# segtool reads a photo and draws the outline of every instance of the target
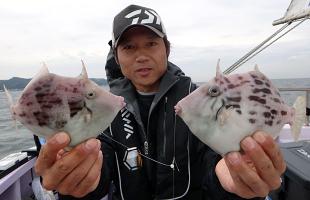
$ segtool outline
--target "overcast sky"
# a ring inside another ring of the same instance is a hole
[[[221,66],[223,70],[232,64],[251,49],[269,36],[282,26],[272,26],[273,21],[284,16],[285,11],[289,5],[290,0],[198,0],[184,1],[176,0],[172,1],[162,0],[140,1],[98,0],[0,0],[0,79],[8,79],[14,76],[30,78],[39,70],[43,61],[47,64],[51,72],[67,76],[75,76],[79,74],[81,69],[80,58],[85,61],[90,77],[106,78],[104,68],[107,53],[109,49],[107,43],[111,38],[112,20],[117,13],[129,4],[137,4],[152,8],[158,12],[161,17],[172,45],[170,60],[181,67],[186,74],[192,77],[194,81],[206,81],[214,76],[217,59],[221,58]],[[271,78],[289,78],[310,77],[310,19],[250,61],[241,67],[237,72],[243,72],[249,70],[257,63],[260,67],[261,71]]]

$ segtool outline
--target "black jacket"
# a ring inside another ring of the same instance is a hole
[[[124,97],[127,105],[116,117],[109,129],[98,137],[102,142],[102,149],[104,157],[104,165],[102,169],[101,180],[97,189],[82,199],[99,199],[104,196],[112,182],[114,186],[112,193],[114,199],[146,200],[151,199],[170,199],[179,197],[183,199],[196,199],[194,200],[204,199],[217,200],[242,199],[234,195],[225,191],[221,186],[215,173],[215,165],[222,157],[217,154],[197,139],[190,131],[182,119],[176,116],[174,111],[174,107],[178,101],[187,95],[197,87],[192,83],[190,78],[185,76],[183,72],[176,66],[168,62],[168,70],[162,78],[159,91],[154,98],[150,110],[148,121],[148,127],[144,127],[140,115],[135,89],[129,80],[121,76],[115,75],[120,73],[117,65],[108,63],[106,67],[111,92]],[[136,150],[148,157],[157,161],[153,161],[144,157],[137,156]],[[173,163],[178,166],[173,170],[168,166]],[[75,199],[67,196],[61,196],[60,199]],[[164,163],[159,165],[157,162]]]

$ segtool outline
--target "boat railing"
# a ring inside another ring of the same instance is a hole
[[[305,93],[306,103],[306,107],[309,108],[310,108],[310,88],[297,88],[293,87],[295,88],[277,88],[282,92],[303,92]],[[306,126],[309,126],[309,121],[310,123],[309,116],[310,115],[307,115],[306,118]]]

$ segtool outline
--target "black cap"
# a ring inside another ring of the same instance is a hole
[[[159,15],[152,9],[136,5],[130,5],[124,9],[118,14],[114,17],[113,23],[112,40],[112,48],[116,48],[119,40],[123,33],[129,28],[135,26],[143,26],[148,28],[158,35],[159,37],[163,37],[167,34],[166,33],[165,29]]]

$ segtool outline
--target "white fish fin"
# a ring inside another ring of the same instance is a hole
[[[14,118],[13,122],[17,135],[18,133],[18,129],[17,122]]]
[[[225,125],[226,121],[227,121],[231,114],[234,109],[233,107],[228,107],[230,108],[225,109],[227,108],[222,109],[222,111],[220,111],[220,115],[219,113],[218,118],[220,125],[221,126]]]
[[[15,128],[16,132],[18,132],[18,129],[16,120],[13,113],[14,113],[14,107],[13,107],[14,105],[13,98],[9,91],[8,90],[4,84],[3,86],[4,90],[8,100],[11,114],[13,120],[13,124]]]
[[[254,72],[260,74],[265,77],[267,78],[265,79],[268,79],[265,74],[261,71],[260,70],[258,65],[256,63],[254,67]]]
[[[49,71],[47,66],[45,62],[43,62],[43,64],[41,68],[38,73],[37,73],[33,79],[36,77],[39,77],[49,74]]]
[[[293,106],[293,107],[295,111],[292,122],[291,123],[291,129],[292,137],[293,135],[295,141],[297,141],[299,137],[301,130],[301,129],[304,124],[306,120],[306,98],[303,96],[299,96],[296,100]]]
[[[48,76],[50,73],[47,66],[46,65],[44,61],[42,65],[42,66],[39,71],[30,81],[26,86],[24,89],[24,91],[28,89],[30,86],[31,88],[32,83],[36,82],[39,79],[45,76]]]
[[[13,100],[12,96],[4,84],[3,86],[4,90],[9,103],[10,109],[12,107],[14,103]]]
[[[92,118],[92,114],[88,109],[84,107],[82,111],[81,112],[82,118],[83,116],[84,121],[86,124],[90,122]]]
[[[218,59],[216,70],[216,78],[221,78],[219,77],[223,76],[223,74],[220,68],[220,59]]]
[[[255,64],[254,69],[255,71],[261,73],[257,64]]]
[[[49,73],[48,67],[47,66],[45,62],[41,62],[43,63],[42,68],[42,69],[47,70],[47,73]]]
[[[86,69],[84,61],[81,59],[82,65],[82,71],[80,75],[81,78],[84,79],[88,79],[88,75]]]
[[[85,115],[84,116],[84,121],[85,123],[89,123],[91,120],[92,115],[89,113]]]
[[[8,100],[10,110],[11,114],[12,117],[15,122],[15,127],[16,125],[16,121],[14,120],[16,120],[13,114],[14,112],[14,105],[13,98],[9,91],[6,87],[7,86],[3,85],[4,90],[7,98]]]

